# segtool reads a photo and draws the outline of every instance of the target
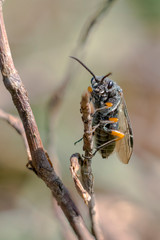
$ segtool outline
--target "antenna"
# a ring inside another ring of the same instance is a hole
[[[72,56],[69,56],[74,59],[82,65],[94,78],[96,81],[97,82],[98,82],[95,75],[93,73],[88,67],[77,58]]]
[[[100,84],[103,83],[104,79],[109,76],[113,74],[110,72],[107,74],[101,79]]]

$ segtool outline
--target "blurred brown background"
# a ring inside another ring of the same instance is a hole
[[[160,179],[160,142],[159,138],[160,130],[160,79],[160,0],[116,0],[109,12],[96,26],[90,36],[85,49],[85,64],[97,75],[102,75],[112,71],[112,78],[122,87],[127,104],[132,124],[134,135],[134,154],[128,165],[123,165],[114,155],[107,160],[101,159],[99,153],[93,160],[93,169],[95,181],[95,190],[101,215],[104,230],[114,239],[139,240],[160,239],[160,189],[159,185]],[[4,16],[11,49],[16,67],[27,89],[30,100],[44,144],[45,144],[45,124],[46,104],[52,92],[60,83],[70,61],[69,56],[76,44],[80,31],[89,18],[96,10],[102,1],[91,0],[73,1],[30,0],[26,1],[18,0],[10,1],[6,0],[4,4]],[[27,155],[20,136],[6,123],[0,120],[0,239],[4,240],[37,239],[61,239],[60,229],[52,210],[50,193],[42,181],[24,167],[27,161]],[[82,144],[72,145],[75,141],[81,137],[83,131],[79,109],[81,95],[90,83],[90,75],[79,65],[77,71],[69,86],[60,114],[55,134],[57,154],[59,156],[63,180],[72,193],[73,198],[79,202],[79,206],[82,211],[85,206],[75,190],[69,171],[69,159],[71,154],[75,152],[82,152]],[[10,113],[17,114],[10,97],[1,80],[0,82],[0,107]]]

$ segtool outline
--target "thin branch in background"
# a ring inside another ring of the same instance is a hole
[[[93,239],[93,238],[87,229],[79,212],[76,206],[70,196],[68,191],[60,179],[57,175],[50,160],[43,147],[43,146],[31,107],[30,106],[28,97],[26,89],[25,89],[16,69],[15,69],[10,50],[7,36],[4,23],[2,9],[2,1],[0,1],[0,67],[3,78],[4,85],[10,93],[12,97],[13,102],[17,109],[23,124],[25,131],[32,159],[32,163],[36,171],[38,176],[43,180],[50,189],[57,202],[63,211],[72,227],[79,239]]]
[[[91,222],[92,230],[93,235],[95,236],[96,240],[104,240],[104,238],[100,225],[100,220],[97,207],[96,208],[94,189],[93,191],[94,180],[92,170],[92,165],[91,167],[92,162],[93,142],[93,138],[92,133],[93,135],[92,120],[92,116],[91,118],[92,110],[91,105],[89,101],[89,95],[90,94],[86,93],[82,95],[81,106],[82,120],[84,125],[84,129],[83,142],[84,142],[83,149],[85,153],[84,155],[84,159],[81,168],[81,172],[83,184],[84,187],[91,196],[91,199],[88,204]]]
[[[84,29],[83,27],[79,40],[79,44],[82,45],[84,45],[86,42],[90,34],[91,30],[93,30],[93,29],[98,21],[100,21],[101,18],[102,20],[102,18],[110,8],[112,4],[115,1],[113,0],[107,0],[103,2],[102,6],[100,6],[100,7],[93,15],[88,21],[86,25],[85,23]]]
[[[23,125],[20,119],[21,118],[19,118],[7,113],[1,109],[0,110],[0,119],[4,120],[15,129],[18,133],[19,134],[21,135],[25,146],[27,153],[29,162],[30,161],[32,161],[32,159],[30,151],[26,137],[26,136]]]

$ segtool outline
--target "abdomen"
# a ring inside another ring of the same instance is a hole
[[[102,126],[99,126],[95,131],[95,141],[96,147],[99,147],[106,143],[106,145],[107,146],[105,146],[101,149],[99,151],[102,156],[102,158],[108,158],[109,156],[114,150],[116,142],[114,140],[112,143],[108,144],[107,143],[108,142],[115,139],[115,137],[110,134],[105,132]]]

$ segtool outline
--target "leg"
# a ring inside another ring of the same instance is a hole
[[[104,125],[115,123],[117,123],[119,119],[117,118],[109,118],[109,120],[100,120],[100,124],[102,125],[106,124]],[[106,132],[105,126],[104,129]]]
[[[87,131],[87,133],[94,133],[97,128],[101,125],[105,124],[109,124],[113,123],[118,122],[118,118],[109,118],[109,120],[100,120],[100,121],[97,125],[93,126],[92,127],[92,131]],[[79,142],[78,140],[76,143]]]
[[[94,114],[98,112],[99,111],[107,109],[112,107],[113,105],[114,104],[110,102],[106,102],[104,106],[100,108],[95,109],[94,113],[92,115],[93,118]]]
[[[74,145],[75,145],[83,140],[83,137],[81,138],[75,142],[74,141]]]
[[[86,131],[86,133],[94,133],[97,127],[99,127],[100,124],[95,125],[92,129],[92,131]],[[74,145],[75,145],[83,140],[83,137],[81,138],[75,142],[74,141]]]
[[[122,139],[125,135],[125,134],[117,130],[113,129],[108,129],[106,126],[106,124],[103,128],[105,132],[111,134],[112,136],[116,136],[118,138],[114,139],[113,140],[113,141],[117,141]],[[109,120],[113,120],[109,122],[111,123],[115,123],[118,122],[118,118],[109,118]]]

